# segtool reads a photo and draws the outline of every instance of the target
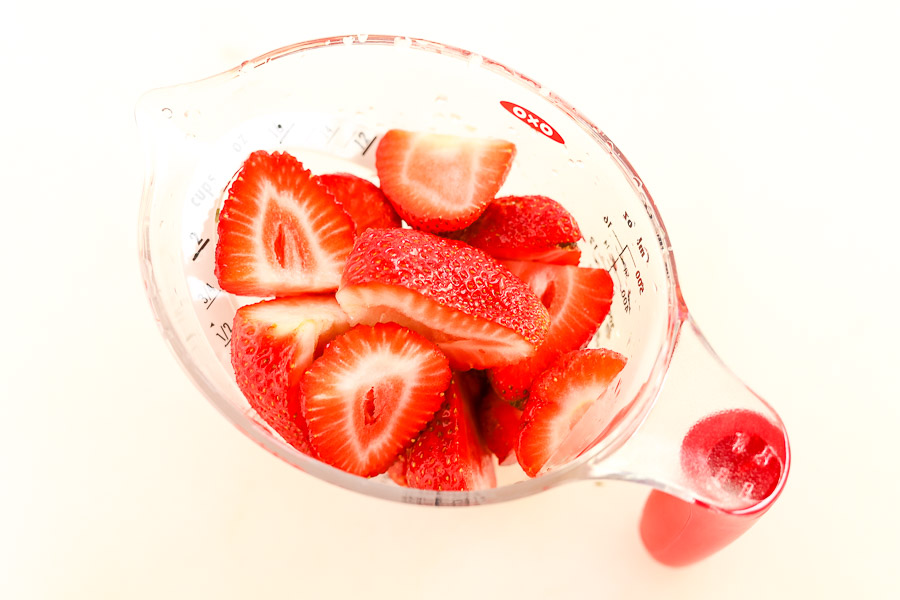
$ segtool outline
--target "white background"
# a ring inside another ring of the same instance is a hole
[[[455,1],[430,8],[426,2],[179,1],[8,3],[0,21],[3,66],[0,72],[0,274],[3,324],[0,335],[0,598],[477,598],[829,598],[898,596],[898,579],[898,324],[898,70],[900,13],[896,2],[530,2]],[[413,35],[467,48],[519,69],[574,104],[616,141],[644,179],[669,228],[688,305],[722,358],[781,413],[791,435],[794,463],[787,489],[770,513],[735,544],[701,564],[680,570],[658,566],[641,549],[636,526],[646,490],[626,483],[574,484],[513,503],[457,510],[413,507],[362,497],[301,474],[261,450],[220,417],[187,380],[157,332],[138,272],[136,227],[143,172],[132,107],[144,90],[201,78],[283,45],[319,37],[363,32]]]

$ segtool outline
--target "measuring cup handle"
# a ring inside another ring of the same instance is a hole
[[[783,489],[789,469],[790,455],[787,434],[779,417],[762,399],[744,385],[721,361],[707,343],[688,314],[677,331],[675,346],[663,386],[650,413],[638,432],[614,455],[593,465],[593,476],[642,482],[654,488],[644,508],[640,526],[640,534],[646,548],[656,560],[671,566],[686,565],[710,555],[736,539],[766,512]]]
[[[769,508],[764,509],[752,515],[731,514],[717,511],[694,502],[688,502],[657,490],[652,490],[645,504],[640,521],[640,536],[645,547],[654,559],[668,566],[685,566],[707,557],[728,545],[739,537],[753,525]]]

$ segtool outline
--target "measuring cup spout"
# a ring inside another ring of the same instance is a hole
[[[653,557],[664,564],[675,566],[690,564],[717,551],[737,538],[768,510],[783,488],[789,471],[790,453],[787,435],[781,420],[768,404],[743,384],[721,361],[707,343],[691,317],[687,314],[679,329],[671,362],[656,403],[638,432],[614,455],[591,465],[593,477],[639,481],[654,488],[644,508],[639,529],[643,543]]]

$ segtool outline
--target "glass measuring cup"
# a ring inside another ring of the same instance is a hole
[[[141,264],[150,302],[164,336],[190,377],[218,410],[250,438],[286,462],[328,482],[377,497],[416,504],[467,505],[511,500],[578,479],[624,479],[652,486],[639,529],[647,549],[659,561],[677,566],[701,559],[735,539],[769,508],[784,486],[790,463],[788,440],[778,415],[729,371],[707,345],[681,295],[668,236],[651,197],[633,168],[610,140],[571,105],[520,73],[471,52],[424,40],[388,36],[360,35],[316,40],[282,48],[202,81],[147,92],[139,102],[135,116],[147,146],[146,176],[140,220]],[[424,491],[396,486],[385,476],[365,480],[311,459],[287,445],[254,414],[235,383],[229,355],[231,324],[237,306],[253,301],[220,291],[214,275],[215,220],[228,182],[249,153],[258,149],[289,151],[315,173],[347,171],[375,180],[374,151],[382,134],[390,128],[503,138],[515,143],[519,152],[501,194],[541,194],[558,200],[574,215],[584,234],[581,265],[609,269],[616,290],[610,315],[589,345],[611,348],[629,359],[610,392],[586,412],[535,480],[513,468],[500,467],[497,488],[467,492]]]

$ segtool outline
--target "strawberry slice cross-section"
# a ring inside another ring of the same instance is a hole
[[[393,129],[385,133],[376,150],[376,168],[382,190],[400,215],[413,227],[432,232],[452,231],[464,228],[478,218],[498,192],[507,177],[516,153],[515,145],[505,140],[474,138]]]
[[[270,300],[240,307],[234,316],[231,343],[231,357],[237,384],[256,413],[289,444],[304,453],[314,455],[309,443],[306,424],[302,416],[297,389],[301,376],[330,340],[351,328],[348,318],[332,296],[308,296]]]
[[[438,345],[450,360],[451,367],[457,370],[478,369],[515,362],[532,355],[543,340],[549,325],[549,317],[546,309],[531,289],[493,258],[464,243],[409,229],[369,229],[359,237],[347,261],[347,266],[336,299],[353,321],[362,323],[395,322],[418,332]]]
[[[334,291],[338,286],[346,257],[352,247],[354,235],[354,223],[329,192],[315,180],[297,159],[287,153],[256,151],[248,157],[233,182],[219,215],[215,259],[215,274],[222,289],[235,294],[261,297],[293,295],[308,292]]]
[[[537,349],[534,355],[515,364],[489,369],[488,376],[491,385],[504,400],[520,407],[524,401],[534,379],[563,354],[586,346],[608,314],[611,306],[613,290],[613,280],[605,269],[549,264],[527,261],[501,261],[511,272],[526,282],[547,308],[550,316],[550,326],[545,340]]]
[[[331,173],[316,176],[315,179],[329,191],[354,222],[356,235],[371,227],[400,227],[402,223],[400,218],[379,187],[367,180],[349,173]]]
[[[610,385],[626,364],[626,358],[613,351],[605,349],[584,349],[565,354],[536,380],[523,410],[516,455],[520,465],[529,476],[535,477],[562,444],[572,429],[592,406],[604,397]]]
[[[371,477],[386,471],[431,419],[442,403],[451,376],[447,359],[436,346],[417,334],[394,323],[371,326],[359,325],[333,340],[307,370],[300,383],[302,410],[307,422],[311,444],[322,461],[356,475]]]
[[[476,387],[465,379],[471,376],[471,372],[454,373],[444,402],[431,421],[408,449],[400,461],[402,475],[394,480],[413,488],[443,491],[458,491],[484,489],[496,487],[496,476],[492,458],[479,433],[475,412],[475,406],[479,400]]]

